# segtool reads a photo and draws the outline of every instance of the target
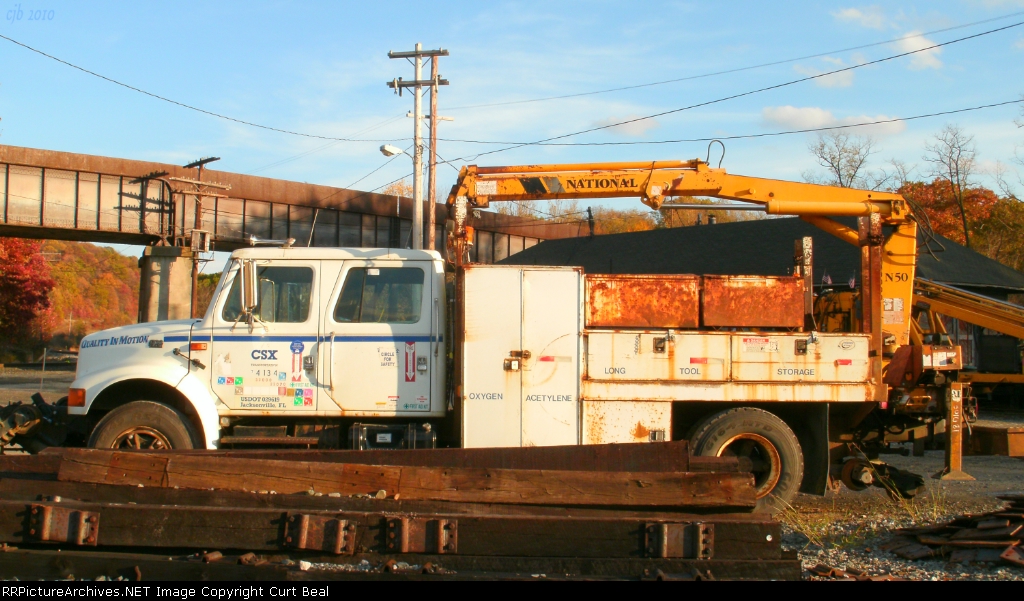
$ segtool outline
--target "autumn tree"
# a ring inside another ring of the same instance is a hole
[[[987,219],[976,223],[972,233],[975,244],[974,249],[979,252],[1019,271],[1024,271],[1024,203],[1013,197],[1004,197],[998,199],[988,207],[989,215]]]
[[[714,206],[718,201],[706,198],[684,197],[677,197],[663,204],[657,215],[658,228],[689,227],[701,223],[708,223],[712,217],[719,223],[756,220],[766,218],[765,212],[755,211],[714,210]],[[707,205],[709,210],[679,209],[671,208],[671,204],[688,204]]]
[[[0,238],[0,343],[8,353],[15,348],[24,349],[26,341],[30,339],[32,321],[50,305],[49,295],[54,283],[50,273],[50,267],[41,252],[42,243],[38,241],[7,238]]]
[[[73,348],[84,335],[100,330],[135,323],[138,318],[138,297],[140,274],[137,258],[120,254],[112,248],[83,243],[50,240],[42,243],[42,251],[54,261],[49,265],[54,284],[49,293],[49,306],[38,313],[33,328],[43,332],[44,342],[52,348],[61,347]]]
[[[875,143],[871,138],[853,135],[843,131],[820,134],[808,145],[808,149],[820,166],[824,169],[824,173],[810,171],[803,174],[805,181],[823,185],[874,190],[894,190],[907,182],[914,167],[892,158],[885,167],[869,168],[868,164],[870,157],[876,154]]]
[[[593,213],[595,224],[595,234],[599,235],[645,231],[655,229],[658,224],[655,212],[648,210],[634,208],[614,209],[603,207],[593,207]]]
[[[401,197],[411,198],[413,194],[413,186],[404,179],[389,184],[380,191],[380,194]]]
[[[957,204],[962,228],[964,245],[970,247],[970,240],[967,204],[967,197],[972,186],[975,172],[977,154],[974,137],[955,124],[948,124],[934,137],[932,142],[926,145],[926,152],[923,158],[931,167],[930,175],[944,182],[952,198]]]
[[[197,283],[197,315],[204,315],[213,299],[213,295],[220,280],[221,273],[214,273],[212,274],[200,274]]]
[[[875,154],[874,143],[871,138],[852,135],[842,130],[819,134],[815,140],[809,144],[808,149],[821,167],[825,169],[827,175],[823,177],[805,173],[805,178],[816,183],[847,188],[861,188],[870,187],[867,182],[867,163],[870,157]]]
[[[983,187],[974,187],[963,190],[959,197],[953,193],[947,181],[941,178],[937,178],[930,182],[909,182],[896,191],[923,209],[927,215],[933,230],[937,233],[964,245],[968,238],[962,220],[964,214],[970,214],[974,225],[979,225],[985,222],[991,217],[992,211],[999,199],[995,192]]]

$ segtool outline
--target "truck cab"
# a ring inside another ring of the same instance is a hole
[[[437,252],[390,249],[256,248],[233,252],[203,319],[139,324],[93,334],[82,341],[78,373],[69,396],[69,415],[88,416],[88,446],[150,448],[217,448],[226,444],[282,443],[315,446],[326,436],[337,446],[346,440],[336,418],[355,420],[401,417],[424,424],[444,416],[445,356],[443,341],[445,294],[443,262]]]

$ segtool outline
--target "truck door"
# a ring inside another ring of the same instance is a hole
[[[279,261],[257,260],[258,301],[251,330],[242,315],[241,270],[237,268],[229,272],[230,288],[213,315],[210,341],[212,362],[210,370],[211,386],[215,393],[231,412],[288,413],[312,412],[316,410],[318,381],[315,356],[320,324],[320,307],[317,283],[319,261]]]
[[[464,447],[536,446],[577,444],[579,440],[579,411],[581,275],[578,270],[475,265],[466,267],[463,304],[465,314],[462,344],[463,418],[462,431]]]
[[[320,411],[340,410],[368,415],[392,415],[396,413],[429,413],[431,378],[442,376],[434,370],[431,339],[439,325],[431,304],[433,293],[432,263],[424,261],[346,260],[325,308],[323,331],[327,379]]]
[[[527,270],[523,273],[522,296],[522,331],[523,349],[531,355],[523,361],[522,384],[522,414],[523,446],[569,445],[578,443],[578,412],[580,317],[582,308],[580,290],[580,272],[573,270]]]

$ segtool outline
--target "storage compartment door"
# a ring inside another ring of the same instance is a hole
[[[557,270],[525,270],[523,276],[523,349],[531,354],[523,363],[522,380],[523,384],[522,427],[523,446],[571,445],[579,442],[578,426],[580,320],[582,306],[580,272],[576,270],[561,269]]]
[[[507,371],[504,366],[510,352],[522,350],[522,309],[521,284],[522,272],[520,268],[467,266],[465,272],[463,307],[465,320],[462,344],[463,446],[467,448],[486,447],[518,447],[522,445],[521,394],[521,370]]]

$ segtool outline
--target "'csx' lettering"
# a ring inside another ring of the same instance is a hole
[[[278,358],[276,356],[277,350],[254,350],[250,353],[253,360],[275,360]]]

